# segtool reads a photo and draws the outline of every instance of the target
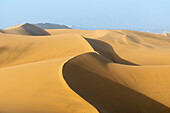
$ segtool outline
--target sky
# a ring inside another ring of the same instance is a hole
[[[25,23],[37,23],[46,22],[59,24],[72,25],[79,27],[93,29],[131,29],[164,28],[170,28],[170,0],[0,0],[0,29],[3,29],[12,26]]]

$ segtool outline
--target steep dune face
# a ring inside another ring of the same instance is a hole
[[[39,36],[50,35],[48,32],[43,29],[31,24],[27,23],[25,24],[23,24],[11,27],[4,30],[3,29],[4,33],[10,34],[25,35]]]
[[[124,30],[91,30],[58,29],[45,30],[52,35],[44,36],[33,36],[33,33],[38,31],[32,25],[31,31],[24,28],[22,24],[5,30],[0,30],[0,112],[3,113],[99,113],[169,113],[170,107],[170,65],[170,38],[166,36],[155,34]]]
[[[121,58],[131,62],[135,64],[142,65],[169,65],[170,63],[169,57],[170,55],[169,46],[170,48],[170,38],[160,35],[148,33],[138,32],[134,31],[118,30],[110,30],[103,36],[97,38],[97,40],[102,41],[106,43],[112,47],[117,55]]]
[[[98,109],[102,113],[160,113],[169,113],[170,111],[169,106],[170,108],[170,100],[166,100],[170,97],[170,86],[169,88],[170,78],[169,76],[170,72],[170,67],[163,68],[157,67],[142,67],[119,65],[114,63],[102,56],[98,55],[94,53],[88,53],[76,57],[72,59],[65,64],[63,68],[63,75],[66,81],[70,87],[82,97]],[[165,73],[161,75],[154,75],[157,73]],[[152,71],[155,70],[155,72]]]
[[[129,65],[138,65],[136,64],[135,64],[129,61],[123,59],[119,57],[115,51],[114,52],[114,48],[107,43],[106,42],[94,39],[91,39],[85,38],[93,48],[94,50],[103,56],[116,63],[124,64]]]

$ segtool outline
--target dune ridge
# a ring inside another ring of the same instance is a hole
[[[7,34],[0,34],[0,40],[1,38],[0,45],[0,60],[1,62],[0,67],[4,67],[22,64],[27,63],[31,63],[40,61],[45,60],[60,58],[65,57],[73,56],[78,55],[78,54],[87,52],[94,51],[93,49],[87,41],[79,35],[74,34],[72,35],[65,34],[61,35],[53,36],[38,36],[34,37],[30,36],[15,36]]]
[[[139,112],[144,113],[170,113],[169,105],[170,107],[170,101],[165,99],[168,98],[170,93],[167,90],[169,82],[170,82],[169,78],[168,73],[170,73],[169,69],[170,67],[167,67],[166,70],[167,73],[162,76],[154,76],[158,78],[153,79],[154,74],[147,75],[143,75],[138,73],[138,75],[130,75],[140,68],[144,68],[143,71],[145,71],[150,68],[144,66],[140,67],[136,66],[131,67],[124,65],[119,65],[114,63],[102,56],[95,53],[87,53],[76,57],[70,60],[64,65],[63,70],[63,75],[66,81],[70,87],[82,97],[97,108],[101,113],[135,113]],[[150,85],[141,80],[141,76],[148,81],[149,81]],[[163,79],[160,84],[154,82],[161,78]],[[152,67],[156,70],[160,70],[156,67]],[[156,91],[159,94],[151,94]],[[148,86],[151,91],[147,91]],[[152,75],[152,77],[148,77],[148,75]],[[146,74],[149,72],[147,70]],[[89,67],[89,63],[91,64]],[[138,81],[138,85],[137,82],[135,82]],[[141,100],[139,101],[136,100]]]
[[[39,36],[50,35],[48,32],[43,29],[31,24],[27,23],[19,25],[4,29],[3,32],[4,33],[10,34],[25,35]]]
[[[151,113],[170,113],[170,62],[169,58],[170,54],[170,38],[160,34],[156,34],[141,32],[126,30],[87,30],[65,29],[32,29],[34,26],[26,24],[25,26],[32,26],[27,29],[23,29],[23,25],[16,26],[0,31],[0,103],[0,113],[72,113]],[[39,33],[43,36],[37,36],[37,33]]]

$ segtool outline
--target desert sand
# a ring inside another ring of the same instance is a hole
[[[48,32],[43,29],[40,28],[34,25],[27,23],[25,24],[17,25],[6,29],[1,31],[0,32],[7,33],[7,34],[11,34],[26,35],[39,36],[50,35]]]
[[[0,31],[0,109],[0,113],[170,113],[170,37],[159,34],[154,34],[142,32],[125,30],[87,30],[65,29],[43,29],[27,23],[5,29]]]
[[[170,38],[170,33],[165,33],[162,35],[167,36],[169,36]]]

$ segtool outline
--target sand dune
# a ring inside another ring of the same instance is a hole
[[[98,55],[94,53],[86,53],[88,54],[81,55],[72,59],[65,64],[63,70],[63,75],[69,86],[82,97],[98,109],[102,113],[139,113],[137,112],[146,113],[169,113],[170,111],[169,106],[170,108],[170,100],[168,100],[170,93],[170,86],[169,88],[170,78],[169,76],[170,72],[170,66],[160,67],[133,66],[119,65],[114,63],[102,56]],[[161,75],[155,75],[159,73],[165,73]]]
[[[27,23],[23,24],[11,27],[4,30],[3,31],[4,33],[11,34],[26,35],[39,36],[50,35],[48,32],[43,29],[31,24]]]
[[[62,67],[63,63],[67,61],[70,58],[60,58],[62,59],[57,59],[35,63],[26,64],[22,65],[9,67],[0,69],[0,90],[1,88],[0,95],[0,112],[3,113],[76,113],[97,113],[96,109],[80,97],[68,87],[63,78],[61,72],[62,74]]]
[[[99,113],[170,113],[170,58],[170,37],[161,35],[134,31],[122,30],[92,30],[58,29],[48,29],[44,30],[36,27],[30,24],[25,24],[2,30],[0,32],[0,103],[0,113]],[[38,34],[43,36],[33,36]]]
[[[38,36],[34,37],[30,36],[12,35],[4,34],[0,34],[0,60],[1,62],[0,67],[5,67],[9,66],[22,64],[27,63],[37,62],[39,61],[52,59],[66,57],[73,56],[87,52],[93,51],[93,49],[87,41],[79,35],[73,35],[75,34],[70,35],[66,34],[67,35],[47,36]]]
[[[94,44],[91,46],[95,46],[95,50],[96,49],[103,53],[104,51],[105,56],[109,57],[113,57],[111,58],[113,61],[113,58],[119,56],[120,58],[130,62],[134,64],[143,65],[170,65],[170,58],[169,60],[170,53],[169,49],[170,45],[170,38],[165,36],[163,36],[160,34],[155,34],[142,32],[123,30],[92,30],[94,31],[86,30],[77,30],[71,29],[73,30],[47,30],[50,34],[54,35],[63,34],[70,34],[70,33],[74,34],[78,34],[91,41]],[[116,56],[114,55],[117,54]]]
[[[169,37],[170,35],[170,33],[165,33],[162,35],[167,36]]]

